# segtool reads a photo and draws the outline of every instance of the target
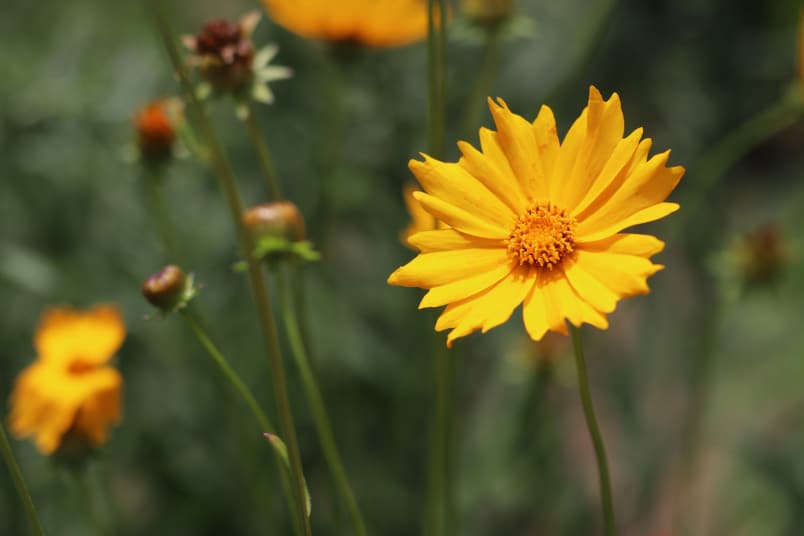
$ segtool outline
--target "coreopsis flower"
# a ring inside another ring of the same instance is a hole
[[[290,31],[307,38],[338,42],[354,42],[371,47],[396,47],[422,40],[427,35],[427,0],[340,0],[336,2],[329,0],[261,0],[270,16],[276,23]]]
[[[137,112],[133,120],[136,132],[136,144],[141,160],[147,164],[158,165],[166,162],[172,157],[177,137],[177,124],[180,119],[181,113],[179,105],[173,100],[156,100],[149,103]]]
[[[648,260],[663,249],[664,243],[651,235],[621,232],[635,225],[660,219],[677,210],[678,204],[663,202],[685,173],[683,167],[666,167],[669,151],[647,158],[652,144],[640,127],[624,138],[624,119],[617,93],[605,101],[597,89],[591,86],[587,106],[560,143],[552,110],[544,105],[532,123],[511,112],[502,100],[488,102],[498,131],[480,129],[480,151],[463,141],[457,144],[463,156],[457,163],[445,163],[424,155],[424,161],[411,160],[410,168],[425,191],[413,194],[426,211],[450,228],[417,233],[408,239],[421,253],[411,261],[391,274],[389,284],[429,289],[419,308],[447,306],[434,326],[437,331],[451,329],[446,344],[479,329],[485,332],[507,321],[521,303],[525,328],[532,339],[540,340],[548,330],[567,334],[566,319],[576,326],[587,323],[605,330],[608,326],[607,314],[613,312],[619,299],[649,292],[646,279],[664,267]]]
[[[12,433],[21,438],[33,436],[39,450],[44,454],[57,454],[64,448],[79,443],[89,447],[98,447],[106,441],[108,427],[120,421],[122,378],[119,372],[107,364],[120,347],[125,337],[125,327],[117,307],[100,305],[86,311],[79,311],[68,308],[51,308],[44,313],[36,333],[34,343],[38,358],[18,376],[10,400],[9,427]]]
[[[293,74],[288,67],[270,65],[270,61],[277,55],[278,47],[272,44],[255,51],[251,36],[260,19],[260,14],[255,11],[246,14],[235,24],[220,18],[207,22],[197,36],[184,36],[182,40],[186,47],[192,52],[191,63],[197,67],[201,76],[205,82],[198,91],[202,98],[212,93],[232,95],[236,97],[249,97],[269,105],[275,100],[268,83],[288,78]]]

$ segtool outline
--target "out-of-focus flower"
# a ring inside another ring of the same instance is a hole
[[[403,198],[408,211],[411,217],[411,222],[401,233],[400,238],[403,244],[415,250],[415,248],[409,241],[409,237],[419,232],[432,230],[436,229],[437,219],[425,210],[419,202],[414,197],[413,193],[420,190],[412,185],[406,185],[403,190]]]
[[[253,255],[257,258],[268,260],[275,260],[283,258],[294,258],[310,261],[319,260],[319,254],[313,248],[312,243],[306,239],[306,229],[303,217],[297,206],[293,203],[288,201],[276,201],[258,205],[247,209],[242,216],[243,225],[252,236],[255,243],[255,248]]]
[[[166,162],[172,157],[177,136],[177,124],[181,119],[181,107],[173,100],[156,100],[149,103],[137,112],[134,118],[137,140],[137,147],[141,160],[147,164],[158,165]]]
[[[495,27],[507,20],[515,10],[515,4],[514,0],[461,0],[460,4],[461,12],[466,18],[475,24],[486,27]]]
[[[544,105],[532,123],[511,112],[502,100],[488,102],[498,130],[480,129],[481,151],[462,141],[458,145],[463,156],[458,163],[444,163],[426,156],[423,161],[410,161],[410,167],[425,191],[412,194],[428,212],[450,228],[417,233],[408,240],[421,254],[389,276],[389,284],[429,289],[419,308],[447,306],[435,325],[436,331],[450,329],[447,344],[478,329],[485,332],[507,321],[521,303],[525,328],[533,340],[540,340],[548,330],[567,334],[565,319],[577,327],[586,322],[601,329],[608,328],[607,314],[613,312],[619,299],[649,292],[646,278],[663,268],[648,259],[663,249],[664,243],[651,235],[623,233],[624,229],[665,217],[679,208],[678,204],[663,202],[684,174],[683,167],[666,167],[670,151],[648,158],[651,145],[640,127],[624,138],[624,119],[617,93],[605,101],[597,89],[590,87],[588,104],[560,144],[552,111]]]
[[[288,30],[307,38],[338,42],[355,42],[371,47],[396,47],[422,40],[427,35],[427,0],[262,0],[269,14],[274,21]]]
[[[44,454],[60,453],[64,449],[81,445],[88,448],[100,446],[106,441],[108,427],[120,422],[122,377],[115,368],[108,366],[109,361],[119,349],[125,337],[125,328],[119,310],[114,306],[100,305],[86,311],[79,311],[68,308],[51,308],[43,314],[34,340],[38,358],[18,376],[11,397],[10,429],[18,438],[33,437],[39,450]]]
[[[260,19],[260,14],[255,11],[246,14],[236,24],[222,19],[215,19],[205,24],[197,36],[183,36],[183,43],[192,52],[191,63],[197,67],[206,84],[199,89],[200,97],[204,98],[211,93],[228,94],[238,97],[246,97],[270,104],[275,100],[268,83],[288,78],[292,75],[291,69],[269,64],[279,50],[275,45],[269,45],[256,52],[250,37]]]
[[[186,275],[178,265],[168,265],[158,272],[151,275],[143,282],[142,292],[147,301],[164,313],[170,313],[182,308],[198,293],[194,285],[194,274]]]

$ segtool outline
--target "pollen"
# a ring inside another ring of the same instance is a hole
[[[528,209],[518,220],[506,242],[509,255],[521,265],[529,265],[550,270],[557,266],[575,250],[574,232],[577,222],[566,211],[548,203],[546,204],[537,204]]]

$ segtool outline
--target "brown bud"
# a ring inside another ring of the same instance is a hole
[[[746,283],[772,283],[779,279],[789,258],[789,252],[782,233],[776,226],[768,224],[761,228],[747,234],[742,238],[741,251],[741,270],[743,278]]]
[[[163,101],[153,101],[140,110],[136,115],[134,121],[137,133],[137,144],[141,155],[144,160],[151,163],[162,162],[170,157],[176,137],[175,129],[166,111]]]
[[[242,220],[244,225],[255,238],[270,237],[282,238],[291,242],[305,241],[306,233],[303,217],[295,204],[288,201],[278,201],[258,205],[248,209],[243,213]]]
[[[175,265],[168,265],[160,271],[152,275],[146,279],[142,286],[142,293],[149,303],[166,312],[174,310],[183,302],[187,285],[187,279],[181,268]]]
[[[462,12],[465,17],[474,23],[483,26],[491,27],[496,26],[510,17],[514,10],[514,0],[461,0],[460,6]]]

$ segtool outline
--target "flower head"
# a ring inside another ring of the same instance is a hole
[[[447,344],[478,329],[485,332],[507,321],[521,303],[525,328],[532,339],[540,340],[548,330],[567,334],[565,319],[578,326],[585,322],[605,330],[608,326],[607,314],[613,312],[619,299],[649,292],[646,279],[662,268],[648,259],[663,249],[664,243],[651,235],[623,233],[623,229],[665,217],[679,208],[677,204],[664,202],[684,173],[683,167],[666,167],[669,151],[648,158],[652,140],[643,138],[641,127],[624,138],[624,119],[617,93],[605,101],[597,89],[591,86],[587,106],[560,143],[552,110],[544,105],[532,123],[511,112],[502,100],[488,102],[498,131],[480,129],[481,151],[462,141],[458,145],[463,157],[456,163],[446,163],[424,156],[424,161],[410,161],[410,168],[425,190],[413,194],[426,211],[450,228],[417,233],[408,238],[421,254],[389,276],[389,284],[429,289],[419,307],[447,307],[436,322],[436,331],[450,329]]]
[[[259,51],[255,51],[251,36],[260,19],[260,14],[254,11],[246,14],[236,24],[222,19],[215,19],[207,22],[196,36],[183,36],[184,45],[193,53],[191,62],[198,67],[201,76],[207,84],[201,88],[201,97],[212,92],[222,94],[228,93],[238,96],[248,96],[262,102],[270,104],[275,99],[268,86],[270,82],[291,77],[291,70],[285,67],[269,65],[279,49],[274,45],[268,45]]]
[[[394,47],[408,44],[423,39],[427,32],[427,4],[425,0],[340,0],[336,2],[329,0],[262,0],[272,19],[278,24],[290,31],[308,38],[339,42],[357,42],[370,47]]]
[[[107,364],[121,346],[125,336],[125,328],[117,307],[100,305],[84,312],[66,308],[51,308],[43,314],[34,342],[39,357],[18,376],[11,397],[10,431],[20,438],[34,436],[38,449],[44,454],[52,454],[60,450],[66,443],[78,441],[94,448],[105,442],[108,426],[120,422],[122,379],[118,371]]]

